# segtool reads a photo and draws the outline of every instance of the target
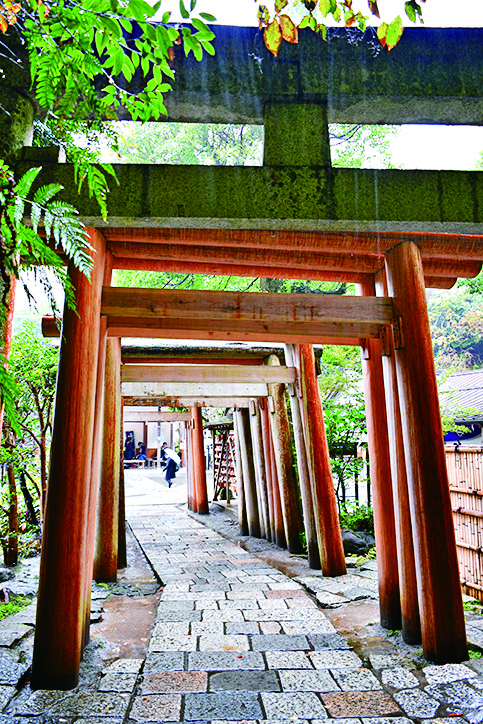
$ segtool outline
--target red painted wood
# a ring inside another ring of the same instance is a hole
[[[394,354],[388,329],[387,340],[387,352],[382,358],[388,431],[394,510],[401,610],[402,635],[405,642],[411,644],[421,643],[421,632],[417,585],[410,513],[404,445],[399,404],[399,396]],[[386,289],[385,274],[378,274],[375,283],[376,293],[382,295]]]
[[[325,576],[336,576],[345,574],[346,566],[339,524],[336,500],[332,476],[320,394],[315,367],[315,360],[312,345],[296,345],[294,350],[299,372],[302,398],[301,398],[307,455],[313,498],[322,571]]]
[[[279,480],[275,454],[275,449],[273,440],[272,419],[271,413],[268,411],[268,419],[270,432],[269,439],[269,445],[270,465],[272,481],[273,507],[274,531],[274,542],[281,548],[288,548],[287,544],[282,509]]]
[[[193,478],[194,496],[193,506],[195,511],[200,514],[209,514],[209,509],[206,478],[206,469],[204,453],[202,411],[200,407],[192,407],[190,410],[192,418],[192,452],[194,480]]]
[[[272,435],[281,505],[285,535],[288,550],[293,553],[301,552],[302,548],[300,534],[303,530],[302,514],[295,470],[295,464],[292,447],[292,441],[285,399],[285,390],[284,385],[277,383],[269,383],[268,389],[272,402],[272,408],[270,412]],[[280,366],[280,361],[276,355],[270,355],[266,361],[269,366]]]
[[[382,626],[392,630],[401,628],[401,613],[396,538],[391,470],[385,399],[380,340],[366,340],[367,359],[363,356],[361,361],[363,376],[370,468],[370,475],[373,500],[375,535],[378,561],[379,598],[380,618]],[[357,294],[371,296],[375,294],[374,280],[371,278],[357,288]]]
[[[379,255],[383,261],[383,255],[392,248],[403,241],[414,241],[421,250],[423,257],[471,259],[482,260],[483,235],[464,235],[447,233],[406,231],[401,232],[373,231],[312,231],[264,229],[163,228],[108,227],[104,230],[107,241],[158,243],[171,243],[177,246],[185,245],[220,246],[225,249],[232,246],[259,249],[277,249],[287,251],[308,249],[338,252],[347,251],[354,254],[369,253]]]
[[[436,663],[459,662],[467,658],[465,628],[453,523],[434,365],[420,253],[418,248],[413,242],[404,242],[388,252],[386,258],[386,267],[388,290],[393,297],[397,316],[402,318],[405,347],[395,350],[395,355],[406,462],[420,608],[423,649],[427,659]]]
[[[124,446],[124,435],[122,422],[121,423],[119,441],[119,511],[118,532],[118,545],[117,566],[118,570],[122,569],[127,567],[127,551],[126,528],[125,503],[125,491],[124,468],[123,452]],[[123,399],[121,396],[121,421],[123,420]]]
[[[266,399],[259,399],[260,423],[262,438],[262,449],[263,453],[266,477],[267,489],[267,540],[271,541],[275,541],[274,513],[273,486],[270,452],[270,442],[271,432],[269,424],[267,403]]]
[[[252,442],[250,424],[250,412],[248,408],[240,410],[238,419],[239,423],[237,429],[239,437],[241,459],[243,474],[243,487],[246,511],[248,530],[249,535],[254,537],[261,538],[261,533],[256,484]]]
[[[195,512],[194,497],[194,481],[193,454],[192,452],[193,448],[193,431],[190,423],[186,429],[187,459],[187,490],[188,506],[189,510]]]
[[[303,517],[309,566],[314,569],[320,569],[321,565],[314,506],[305,439],[300,399],[297,392],[298,386],[292,383],[288,388],[291,410],[292,428],[297,460],[297,468],[303,512]],[[293,345],[285,344],[285,360],[288,367],[296,367],[296,359]]]
[[[242,424],[241,419],[241,410],[238,408],[234,410],[234,426],[235,448],[235,456],[237,480],[237,490],[238,512],[239,527],[241,535],[249,535],[249,531],[247,513],[245,493],[245,486],[244,473],[242,461],[242,443],[240,429]]]
[[[121,413],[120,381],[121,347],[120,339],[108,339],[106,352],[103,426],[102,435],[102,454],[97,512],[96,535],[93,575],[96,582],[113,582],[117,580],[117,556],[119,509],[119,484]]]
[[[101,291],[104,272],[105,242],[98,230],[88,229],[90,242],[96,251],[93,255],[94,265],[90,281],[76,270],[69,270],[76,292],[77,312],[65,307],[63,318],[63,334],[59,364],[55,412],[51,451],[51,461],[44,526],[31,683],[32,689],[71,689],[78,683],[79,666],[84,638],[86,582],[87,537],[86,533],[88,512],[92,445],[99,336]]]

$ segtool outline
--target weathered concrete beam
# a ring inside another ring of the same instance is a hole
[[[312,102],[326,102],[329,122],[362,123],[410,123],[483,124],[483,101],[481,93],[483,30],[479,28],[461,29],[406,28],[397,48],[389,53],[385,50],[375,53],[377,45],[369,31],[361,43],[348,43],[347,36],[354,38],[354,31],[329,30],[330,42],[321,42],[320,37],[306,30],[299,33],[299,44],[283,43],[276,60],[265,47],[260,32],[255,28],[216,27],[215,57],[206,56],[200,64],[191,55],[185,59],[182,46],[175,47],[176,80],[173,92],[166,95],[167,120],[207,122],[262,123],[264,106],[268,102],[299,102],[308,98]]]
[[[113,185],[108,197],[109,222],[101,219],[95,199],[90,199],[84,186],[80,196],[73,181],[73,167],[69,164],[46,164],[37,180],[38,185],[57,181],[64,186],[63,197],[79,210],[80,217],[86,224],[100,227],[129,227],[257,229],[293,230],[311,232],[337,231],[406,232],[434,232],[456,234],[483,234],[483,172],[448,171],[347,169],[316,167],[246,167],[139,165],[119,165],[115,167],[120,185]],[[33,164],[20,162],[17,166],[19,174],[24,172]]]

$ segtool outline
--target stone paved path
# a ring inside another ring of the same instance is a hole
[[[2,671],[0,691],[0,724],[61,724],[109,724],[159,722],[272,722],[292,721],[316,724],[333,717],[343,724],[408,724],[410,720],[459,723],[483,720],[483,666],[479,660],[457,665],[415,667],[412,661],[399,654],[372,655],[370,668],[350,649],[300,582],[294,581],[171,505],[154,505],[133,509],[129,516],[130,525],[154,569],[165,585],[156,614],[148,653],[144,659],[120,659],[73,692],[31,692],[27,685],[20,693]]]

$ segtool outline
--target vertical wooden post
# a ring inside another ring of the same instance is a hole
[[[101,291],[104,272],[105,240],[97,230],[89,229],[90,244],[94,247],[94,265],[90,281],[81,273],[71,267],[69,271],[76,291],[76,311],[64,307],[61,349],[59,364],[54,424],[51,451],[51,460],[44,527],[31,683],[33,689],[70,689],[77,685],[85,625],[85,601],[88,585],[86,567],[87,553],[87,527],[95,398],[99,341]]]
[[[271,438],[271,433],[269,416],[266,397],[259,400],[260,423],[260,429],[262,437],[262,451],[264,460],[264,464],[266,476],[267,490],[267,510],[266,514],[267,518],[267,529],[266,527],[267,540],[274,542],[276,541],[275,528],[275,523],[273,489],[273,485],[270,450]]]
[[[301,495],[309,565],[312,569],[320,569],[321,565],[318,541],[313,498],[303,427],[300,405],[300,400],[297,393],[297,386],[289,383],[288,388],[291,408],[293,432],[297,458],[297,464]],[[296,367],[294,348],[292,344],[285,344],[285,351],[286,365]]]
[[[399,396],[392,338],[387,329],[382,359],[386,406],[393,495],[398,567],[403,640],[410,644],[421,643],[421,632],[416,574],[413,544],[403,436],[399,403]],[[384,274],[377,274],[375,281],[376,295],[387,297],[387,286]]]
[[[89,643],[90,631],[91,584],[93,576],[93,569],[95,534],[97,504],[99,489],[103,427],[105,367],[107,336],[107,317],[101,315],[99,331],[99,346],[97,366],[96,391],[94,415],[94,429],[92,443],[92,451],[87,528],[86,582],[85,603],[85,644]],[[112,273],[112,254],[106,250],[103,281],[103,286],[110,286]]]
[[[119,337],[107,339],[106,358],[101,469],[97,510],[97,524],[94,563],[93,571],[96,582],[112,582],[117,580],[117,556],[119,509],[119,441],[121,424],[120,385],[121,361],[121,346]]]
[[[250,430],[250,414],[248,408],[242,408],[239,413],[239,426],[238,430],[240,443],[240,449],[243,475],[245,504],[246,510],[248,529],[248,534],[255,537],[261,537],[258,505],[252,442]]]
[[[243,535],[249,535],[248,520],[247,515],[245,495],[245,485],[240,435],[241,420],[240,417],[241,410],[235,407],[234,412],[234,427],[235,449],[236,465],[237,487],[238,514],[240,533]]]
[[[187,474],[187,494],[188,510],[195,511],[194,502],[194,490],[193,475],[192,432],[191,419],[186,425],[186,446],[187,462],[186,466]]]
[[[123,399],[121,396],[121,419],[119,445],[120,453],[119,478],[119,508],[118,531],[118,545],[117,566],[118,570],[122,569],[127,567],[127,551],[126,528],[125,495],[124,461],[123,458],[124,439],[123,424]]]
[[[465,628],[451,504],[450,499],[439,405],[420,250],[413,242],[403,242],[386,253],[386,267],[388,290],[394,301],[396,339],[394,345],[403,433],[419,595],[423,649],[427,659],[437,663],[460,662],[467,657]]]
[[[301,400],[309,473],[311,482],[321,566],[324,576],[337,576],[345,574],[346,568],[338,517],[337,506],[333,482],[321,400],[315,367],[315,363],[312,345],[301,344],[294,346],[294,353],[296,358],[301,388]]]
[[[389,446],[381,352],[381,344],[379,339],[367,339],[362,350],[362,365],[369,454],[371,470],[376,547],[378,558],[379,601],[381,625],[389,629],[401,629],[401,615],[397,553]],[[357,291],[360,296],[375,296],[374,278],[372,277],[357,286]]]
[[[282,384],[270,383],[268,387],[269,393],[273,401],[273,407],[271,411],[272,438],[274,447],[285,535],[288,550],[293,553],[301,552],[302,547],[299,535],[303,528],[300,502],[295,470],[287,411],[284,396],[284,388]],[[268,365],[279,365],[280,361],[276,355],[270,355],[266,361]]]
[[[250,404],[250,428],[252,441],[253,455],[257,488],[257,496],[260,525],[260,532],[261,536],[270,540],[268,502],[267,477],[261,427],[260,410],[260,402],[263,405],[264,401],[262,397],[259,401],[254,399]]]
[[[201,407],[190,407],[192,424],[192,441],[193,445],[192,450],[194,481],[194,508],[197,513],[204,514],[209,514],[209,509],[206,476],[206,469],[204,453],[203,430],[202,412]]]

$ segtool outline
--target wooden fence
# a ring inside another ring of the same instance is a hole
[[[464,592],[479,599],[483,599],[483,448],[465,447],[446,447],[446,457],[453,514],[460,574]]]

